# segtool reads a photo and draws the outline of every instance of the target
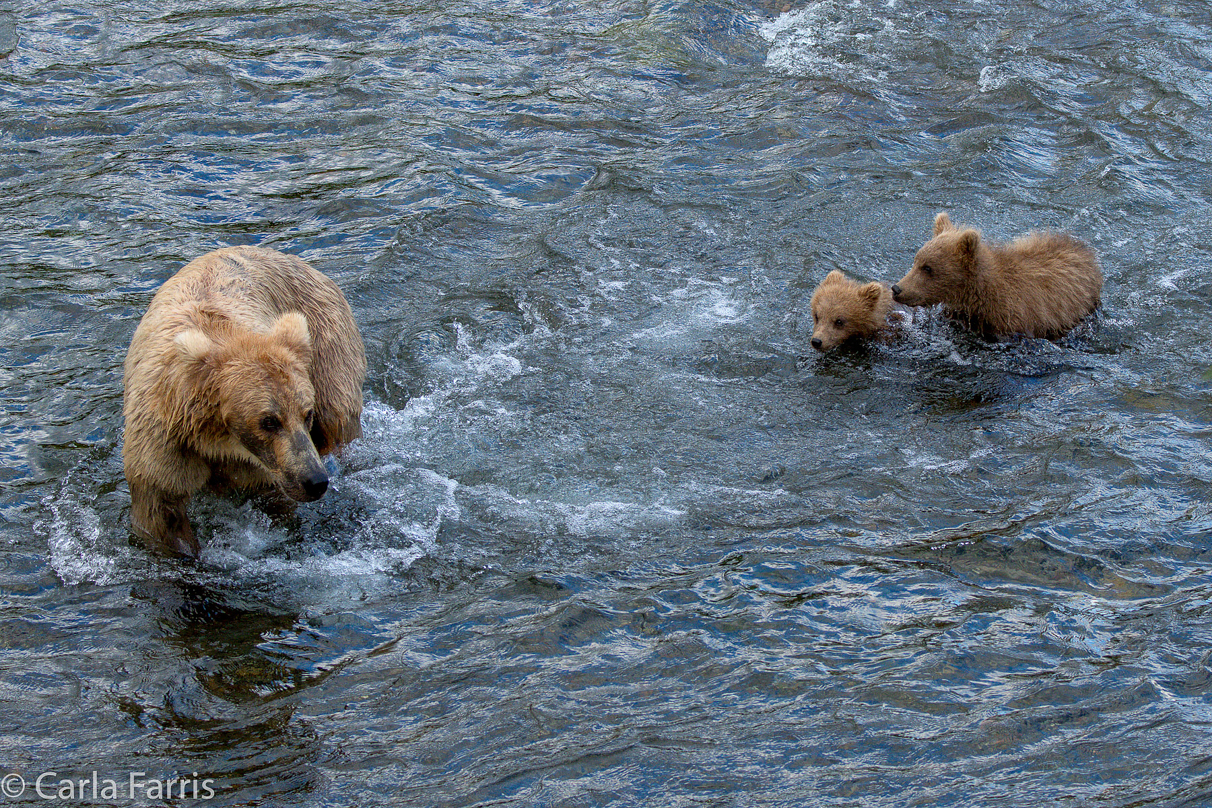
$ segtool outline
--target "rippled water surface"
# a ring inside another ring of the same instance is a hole
[[[44,805],[34,779],[114,778],[118,794],[69,793],[59,804],[202,804],[127,791],[129,774],[210,782],[214,805],[333,806],[1200,806],[1212,804],[1212,413],[1208,408],[1212,284],[1212,12],[1206,3],[882,0],[655,2],[268,3],[264,1],[18,3],[0,14],[1,485],[0,764],[27,784],[8,804]],[[330,494],[287,519],[239,501],[199,496],[191,512],[206,549],[196,566],[155,557],[128,537],[129,497],[121,466],[121,360],[154,290],[188,259],[221,245],[250,243],[297,253],[334,278],[349,297],[370,354],[364,437],[333,462]],[[1038,226],[1071,230],[1099,251],[1106,277],[1101,315],[1064,340],[983,343],[925,312],[889,342],[818,357],[808,348],[810,291],[833,268],[863,279],[898,280],[941,209],[1001,240]]]

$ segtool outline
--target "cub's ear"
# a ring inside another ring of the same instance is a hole
[[[294,353],[304,358],[310,358],[312,344],[307,321],[303,314],[297,311],[284,314],[275,322],[270,337],[284,345]]]
[[[823,280],[821,284],[828,283],[838,283],[846,281],[846,276],[839,270],[836,269],[829,272]]]
[[[869,308],[874,309],[878,304],[884,292],[883,286],[877,282],[870,282],[859,288],[858,295],[860,300]]]
[[[974,265],[978,246],[980,243],[980,234],[975,229],[967,229],[960,234],[956,247],[961,267],[964,271],[970,271]]]
[[[213,363],[216,355],[216,346],[208,336],[199,329],[190,329],[177,334],[174,340],[174,344],[182,356],[190,363],[202,364]]]
[[[936,215],[934,222],[934,235],[936,236],[948,230],[955,229],[947,213],[941,212]]]

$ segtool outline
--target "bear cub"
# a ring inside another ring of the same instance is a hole
[[[933,237],[916,254],[912,269],[892,289],[894,300],[909,307],[942,304],[946,315],[989,339],[1017,335],[1055,339],[1067,333],[1099,306],[1103,279],[1096,256],[1086,244],[1067,234],[1049,231],[1031,232],[1006,245],[986,243],[976,229],[955,227],[946,212],[936,215]]]
[[[361,435],[362,387],[366,371],[364,347],[346,299],[333,282],[301,260],[269,249],[238,247],[218,250],[191,261],[158,290],[134,334],[124,365],[124,464],[131,495],[132,530],[154,547],[196,558],[200,549],[185,512],[190,499],[199,489],[275,492],[294,502],[309,502],[324,495],[329,482],[321,457]]]
[[[811,344],[817,351],[826,352],[852,339],[872,339],[893,326],[889,316],[894,314],[893,294],[887,285],[876,282],[862,284],[850,279],[840,271],[832,270],[812,293],[811,306],[814,326]]]

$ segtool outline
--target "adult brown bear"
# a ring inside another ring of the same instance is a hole
[[[319,499],[327,489],[328,478],[320,457],[359,437],[366,361],[363,344],[346,298],[332,281],[296,257],[263,248],[235,247],[214,251],[189,263],[160,288],[137,328],[125,361],[123,458],[132,501],[131,523],[134,531],[157,547],[196,557],[200,551],[185,510],[192,495],[205,486],[214,490],[277,491],[298,503]]]

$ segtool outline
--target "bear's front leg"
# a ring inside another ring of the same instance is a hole
[[[186,557],[197,558],[200,553],[200,547],[194,535],[186,513],[189,496],[175,496],[154,487],[131,482],[130,489],[132,503],[131,520],[133,531],[154,549],[163,549]]]

